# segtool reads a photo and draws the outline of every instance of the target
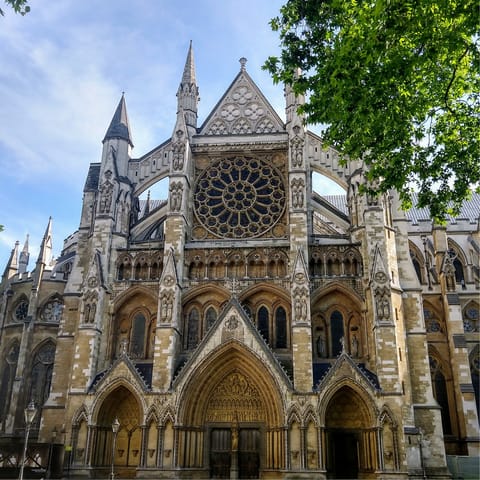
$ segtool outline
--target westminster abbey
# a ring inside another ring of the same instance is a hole
[[[434,224],[425,209],[401,210],[396,192],[372,198],[361,192],[366,180],[364,166],[358,160],[342,165],[338,151],[324,146],[320,137],[306,129],[298,108],[304,99],[285,88],[285,121],[276,113],[247,71],[245,58],[232,82],[200,126],[197,122],[199,94],[191,45],[177,93],[177,113],[172,112],[172,136],[148,153],[135,158],[125,99],[121,98],[104,137],[98,163],[92,163],[86,175],[79,229],[66,239],[60,257],[52,259],[51,219],[47,226],[40,251],[29,269],[29,246],[16,243],[0,284],[0,473],[18,469],[26,435],[24,410],[31,402],[37,411],[30,427],[25,466],[31,475],[45,470],[49,478],[161,478],[360,479],[449,479],[453,460],[479,458],[479,390],[480,196],[474,194],[456,218],[448,218],[445,225]],[[345,195],[324,195],[312,187],[312,177],[319,173],[343,188]],[[152,199],[145,193],[161,180],[168,182],[167,200]]]

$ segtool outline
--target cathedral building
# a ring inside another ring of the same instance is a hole
[[[338,151],[324,146],[320,137],[306,129],[298,108],[304,99],[285,88],[285,121],[277,114],[252,79],[242,57],[238,74],[201,125],[197,123],[199,94],[191,45],[177,94],[177,112],[172,112],[172,136],[145,155],[135,158],[125,99],[121,98],[105,136],[99,162],[91,164],[86,177],[79,229],[66,239],[60,256],[53,261],[50,220],[36,261],[29,270],[29,247],[16,244],[0,284],[0,470],[18,467],[26,430],[24,410],[32,401],[36,411],[30,431],[25,468],[44,467],[50,477],[107,478],[112,472],[116,478],[279,478],[449,479],[451,460],[479,458],[479,382],[480,196],[474,194],[456,218],[448,218],[444,226],[433,223],[426,208],[402,212],[396,192],[372,198],[361,192],[366,180],[361,162],[341,163]],[[311,188],[315,172],[329,178],[345,189],[345,195],[328,196]],[[168,179],[168,200],[139,199],[161,179]]]

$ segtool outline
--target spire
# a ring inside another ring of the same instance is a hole
[[[191,135],[196,134],[197,120],[197,110],[199,98],[199,93],[196,81],[195,67],[193,53],[192,42],[191,40],[181,81],[177,93],[177,115],[184,115],[186,125]]]
[[[29,259],[29,236],[27,233],[25,242],[21,254],[20,252],[19,263],[19,273],[24,274],[27,270]]]
[[[131,138],[130,128],[128,118],[124,93],[122,93],[122,96],[115,112],[112,119],[109,127],[104,138],[103,143],[110,139],[122,139],[127,141],[133,149],[133,144]]]
[[[192,41],[190,40],[189,50],[188,52],[186,61],[184,69],[181,83],[185,85],[188,84],[196,84],[196,76],[194,59],[193,54]]]
[[[11,278],[17,273],[18,269],[18,262],[17,264],[18,252],[19,242],[17,241],[16,240],[14,248],[12,249],[11,254],[6,266],[4,273],[2,277],[2,282]]]
[[[49,217],[49,221],[40,247],[40,251],[39,256],[37,260],[37,265],[40,263],[48,267],[51,263],[52,257],[52,236],[51,232],[52,226],[52,217]]]

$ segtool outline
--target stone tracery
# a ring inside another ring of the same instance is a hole
[[[195,212],[198,219],[208,231],[218,237],[225,238],[241,238],[256,237],[266,232],[280,220],[285,207],[285,187],[280,172],[273,166],[260,159],[237,156],[217,161],[202,173],[197,181],[194,204]]]

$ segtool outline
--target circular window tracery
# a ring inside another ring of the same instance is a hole
[[[28,312],[28,303],[23,300],[16,306],[14,314],[15,320],[20,321],[22,321],[26,319]]]
[[[233,157],[217,161],[203,172],[198,179],[195,190],[194,208],[197,218],[210,233],[223,238],[240,238],[255,237],[264,233],[279,221],[285,207],[285,189],[280,172],[274,167],[259,159],[240,157]]]

